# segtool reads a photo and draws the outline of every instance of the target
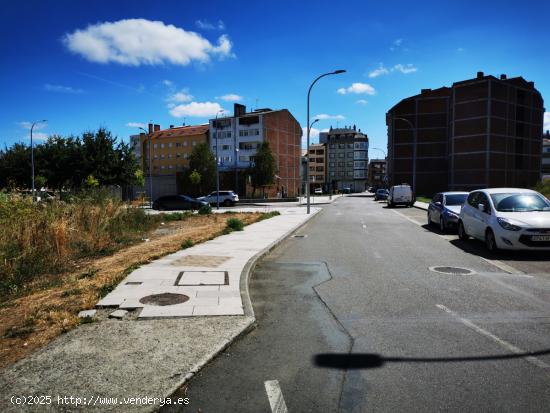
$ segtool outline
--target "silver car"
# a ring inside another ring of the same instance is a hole
[[[239,196],[230,190],[224,190],[219,192],[219,203],[225,206],[234,206],[239,200]],[[198,200],[206,202],[212,205],[216,205],[218,201],[217,191],[215,191],[208,195],[198,198]]]

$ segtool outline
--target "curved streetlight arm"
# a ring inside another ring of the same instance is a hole
[[[387,155],[385,151],[379,148],[372,148],[370,149],[381,151],[384,155],[385,158],[387,158]]]

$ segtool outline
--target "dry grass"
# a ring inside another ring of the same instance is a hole
[[[226,226],[227,215],[212,214],[210,215],[195,215],[183,221],[174,221],[167,223],[162,231],[150,235],[150,241],[124,248],[109,256],[81,259],[74,270],[54,275],[55,285],[45,288],[43,280],[30,285],[26,290],[28,294],[3,303],[0,308],[0,334],[4,337],[0,341],[0,368],[8,365],[24,357],[31,352],[44,345],[57,336],[77,326],[81,322],[77,316],[79,311],[92,308],[101,296],[115,286],[134,268],[162,256],[180,250],[183,242],[199,243],[220,235]],[[239,219],[248,225],[262,219],[262,214],[248,213],[237,213],[231,216]]]

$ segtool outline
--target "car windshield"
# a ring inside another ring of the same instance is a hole
[[[445,205],[448,206],[453,206],[460,205],[464,204],[468,196],[468,194],[451,194],[445,196]]]
[[[544,198],[538,194],[524,193],[525,194],[517,193],[501,193],[497,194],[490,194],[496,210],[502,212],[520,212],[543,211],[550,211],[550,203]]]

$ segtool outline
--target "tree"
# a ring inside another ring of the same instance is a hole
[[[185,169],[181,175],[181,186],[184,193],[193,196],[200,196],[213,191],[216,185],[216,160],[207,143],[200,143],[194,147],[189,159],[189,167]],[[198,174],[199,182],[196,181]]]
[[[197,170],[193,170],[189,176],[190,183],[193,185],[199,185],[201,181],[201,177],[200,172],[199,174]]]
[[[254,158],[254,164],[250,167],[249,172],[253,189],[253,197],[257,188],[260,187],[265,191],[265,187],[273,184],[276,171],[276,163],[268,143],[269,142],[265,141],[260,145]]]
[[[13,146],[0,151],[0,187],[4,188],[10,186],[14,186],[20,188],[31,188],[31,147],[21,143],[15,143]]]

